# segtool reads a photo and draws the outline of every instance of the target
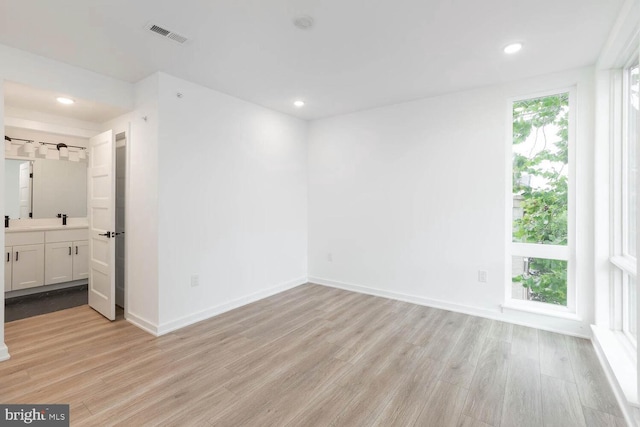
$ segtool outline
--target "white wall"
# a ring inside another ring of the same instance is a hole
[[[309,143],[309,280],[414,301],[581,335],[589,335],[588,325],[593,319],[592,247],[592,161],[593,157],[592,110],[593,71],[585,68],[497,87],[491,87],[420,100],[311,122]],[[509,98],[569,87],[578,84],[578,202],[578,261],[579,311],[582,321],[577,322],[512,311],[501,313],[500,306],[505,298],[506,220],[507,139],[511,125],[508,120]],[[488,270],[488,284],[477,282],[477,270]]]
[[[158,211],[160,306],[160,333],[165,332],[266,295],[306,282],[307,270],[307,124],[303,121],[164,74],[160,74],[160,117]],[[199,274],[200,286],[190,287],[191,274]]]

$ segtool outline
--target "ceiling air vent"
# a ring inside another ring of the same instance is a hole
[[[161,36],[172,40],[181,44],[185,43],[189,39],[184,36],[160,26],[152,23],[148,23],[145,27],[145,29],[155,33]]]

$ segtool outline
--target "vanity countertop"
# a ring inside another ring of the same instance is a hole
[[[75,224],[63,225],[35,225],[27,226],[23,225],[11,226],[8,228],[4,228],[5,233],[29,232],[30,231],[47,231],[60,230],[83,229],[87,229],[89,224]]]

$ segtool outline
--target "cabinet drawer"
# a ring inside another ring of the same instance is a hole
[[[75,241],[88,240],[88,229],[73,229],[71,230],[58,230],[46,231],[45,239],[47,243],[70,242]]]
[[[44,232],[40,231],[35,231],[33,232],[27,232],[5,233],[5,245],[8,246],[27,245],[44,244]]]

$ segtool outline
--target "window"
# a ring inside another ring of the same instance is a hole
[[[517,100],[512,103],[512,173],[510,201],[512,205],[511,234],[511,287],[508,293],[511,302],[522,305],[531,305],[556,310],[575,311],[575,296],[573,290],[571,229],[573,224],[572,205],[572,180],[571,143],[573,118],[570,108],[572,104],[572,91],[541,97]]]
[[[614,206],[612,229],[613,239],[612,243],[613,251],[611,259],[614,269],[612,276],[612,299],[615,303],[612,322],[614,329],[622,330],[630,339],[632,343],[636,343],[637,338],[636,269],[637,248],[636,243],[636,226],[637,222],[636,205],[637,189],[636,180],[637,173],[636,156],[638,134],[637,130],[639,105],[639,68],[637,59],[622,70],[621,101],[622,105],[620,126],[621,132],[617,142],[616,150],[619,154],[615,156],[612,168],[614,175],[612,187],[616,202]]]

